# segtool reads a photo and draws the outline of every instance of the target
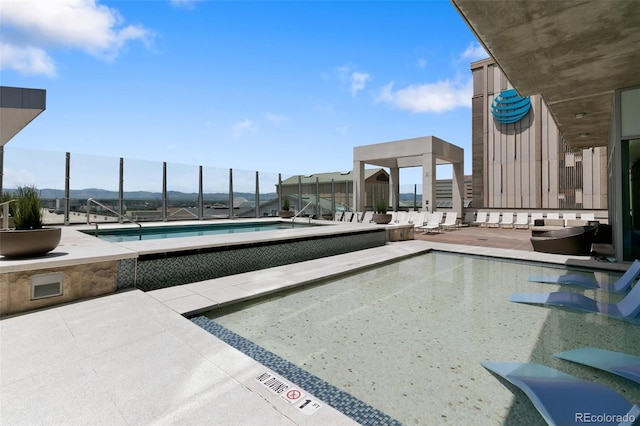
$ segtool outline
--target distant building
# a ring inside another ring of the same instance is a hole
[[[283,196],[289,196],[292,209],[297,210],[310,201],[315,200],[317,179],[320,202],[324,206],[323,210],[330,207],[326,202],[332,200],[331,181],[335,194],[336,211],[343,211],[351,209],[353,190],[352,171],[348,172],[320,173],[308,175],[292,176],[282,182]],[[377,199],[389,200],[389,173],[383,168],[365,169],[365,187],[366,195],[365,210],[373,210]],[[441,179],[436,181],[436,208],[452,208],[452,179]],[[422,196],[419,192],[415,198],[415,206],[413,197],[408,198],[406,193],[399,201],[399,209],[420,209]],[[464,179],[464,204],[466,208],[471,204],[473,191],[471,176],[467,175]],[[299,189],[302,193],[302,206],[298,206]]]
[[[276,190],[283,196],[295,196],[295,200],[290,199],[292,209],[297,210],[304,207],[296,205],[300,193],[305,200],[305,195],[315,196],[317,192],[320,199],[333,200],[333,194],[335,194],[336,211],[350,210],[353,197],[353,174],[351,170],[347,172],[318,173],[309,175],[296,175],[282,181],[282,193],[276,184]],[[389,173],[382,168],[365,169],[365,206],[366,210],[372,210],[376,200],[382,199],[389,200]]]

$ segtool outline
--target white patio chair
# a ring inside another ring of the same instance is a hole
[[[452,212],[448,212],[446,213],[444,222],[441,224],[441,228],[444,229],[455,229],[457,226],[457,213],[458,212],[454,211]]]
[[[595,214],[592,212],[588,212],[590,213],[581,213],[580,218],[581,220],[594,221],[595,219]]]
[[[489,217],[486,223],[488,227],[499,227],[500,219],[500,212],[489,212]]]
[[[484,212],[480,211],[479,213],[478,211],[476,218],[472,223],[474,225],[479,226],[483,226],[487,224],[487,212]]]
[[[563,212],[562,214],[562,218],[564,221],[564,225],[567,226],[568,221],[571,220],[576,220],[576,213],[574,212]]]
[[[424,225],[418,228],[424,231],[424,233],[428,233],[434,230],[440,231],[440,224],[442,220],[442,212],[433,212],[430,217],[426,225]]]
[[[500,227],[503,228],[506,226],[513,227],[514,216],[514,212],[504,212],[502,215],[502,219],[500,222]]]
[[[529,224],[528,219],[529,214],[526,212],[518,212],[516,215],[516,219],[514,223],[514,228],[519,228],[523,227],[527,229],[529,228]]]
[[[535,226],[535,221],[543,219],[543,213],[541,212],[533,212],[532,214],[531,212],[530,224],[531,226]]]
[[[373,215],[373,211],[365,211],[361,223],[363,223],[367,224],[372,222]]]

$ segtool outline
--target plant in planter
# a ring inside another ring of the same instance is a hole
[[[387,203],[384,199],[380,199],[376,204],[375,212],[372,219],[375,223],[380,224],[387,224],[391,221],[392,215],[387,213]]]
[[[290,211],[290,204],[289,197],[285,195],[283,198],[283,203],[282,210],[280,210],[279,215],[280,217],[285,218],[289,218],[293,217],[294,213],[293,211]]]
[[[13,195],[13,216],[15,229],[0,230],[0,255],[7,257],[26,257],[43,255],[56,248],[60,241],[61,229],[43,227],[43,220],[41,202],[37,189],[33,186],[19,186]]]

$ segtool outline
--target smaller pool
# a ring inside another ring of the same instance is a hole
[[[185,225],[151,226],[142,228],[142,240],[163,239],[237,233],[257,232],[264,231],[298,228],[303,228],[314,226],[313,224],[284,222],[247,222],[243,223],[231,223],[192,225]],[[99,230],[97,237],[110,242],[123,242],[140,240],[140,230],[137,228],[121,228],[119,229],[111,229]],[[95,230],[85,230],[84,233],[94,236],[96,236]]]

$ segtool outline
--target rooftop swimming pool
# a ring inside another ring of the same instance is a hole
[[[257,232],[309,227],[316,226],[312,223],[292,222],[264,222],[254,221],[252,222],[225,223],[215,224],[211,223],[195,225],[174,225],[152,226],[144,226],[140,229],[137,227],[130,227],[111,229],[99,229],[97,233],[98,238],[111,242],[119,242],[160,239],[214,235]],[[96,230],[84,230],[85,233],[96,236]]]
[[[640,402],[640,386],[624,379],[587,367],[554,358],[553,353],[589,346],[640,355],[640,326],[594,314],[586,314],[568,310],[509,303],[512,291],[547,292],[559,290],[560,286],[528,282],[528,275],[559,275],[564,270],[554,267],[432,252],[299,289],[211,311],[204,320],[213,325],[228,343],[247,341],[262,351],[260,362],[292,382],[349,415],[352,402],[340,405],[339,400],[348,395],[385,414],[403,424],[546,424],[522,392],[509,388],[479,364],[484,361],[506,361],[537,362],[578,377],[607,385],[632,402]],[[609,302],[616,302],[623,296],[599,291],[564,287],[590,297]],[[620,274],[597,272],[596,279],[613,282]],[[357,413],[353,418],[366,423]]]

